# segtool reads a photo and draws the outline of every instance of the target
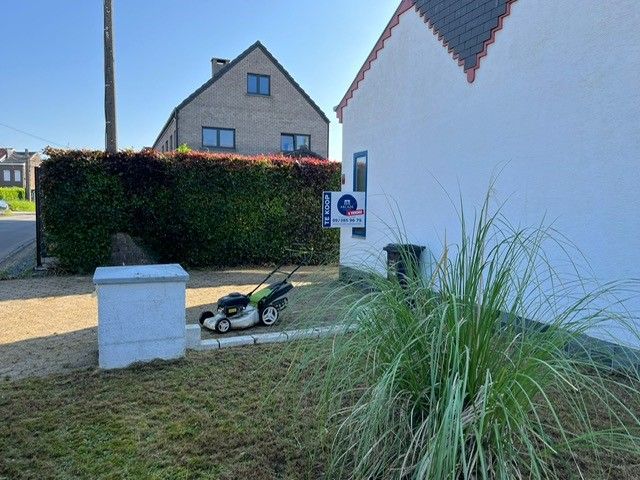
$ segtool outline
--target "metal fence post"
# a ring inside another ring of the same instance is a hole
[[[36,270],[41,270],[44,268],[42,262],[43,253],[42,248],[43,239],[42,222],[42,196],[40,182],[40,167],[35,167],[35,191],[36,213]]]

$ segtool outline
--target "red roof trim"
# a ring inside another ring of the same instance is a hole
[[[399,24],[399,17],[408,10],[414,6],[416,0],[402,0],[384,31],[366,60],[338,106],[337,105],[336,111],[339,121],[342,122],[343,115],[343,110],[353,96],[354,92],[358,89],[360,83],[364,78],[366,72],[370,69],[373,62],[378,57],[378,53],[382,50],[387,39],[391,37],[393,28]]]
[[[488,47],[495,42],[496,33],[503,28],[504,20],[510,13],[511,9],[511,5],[517,0],[508,0],[506,3],[506,8],[505,13],[498,18],[498,23],[496,27],[492,29],[490,38],[485,41],[482,51],[476,55],[476,62],[475,66],[463,71],[466,73],[468,82],[473,83],[475,79],[476,72],[480,66],[481,59],[487,55]],[[463,61],[459,57],[448,44],[444,39],[444,38],[434,27],[430,19],[427,18],[423,15],[421,15],[427,26],[452,56],[452,58],[458,62],[459,66],[464,67]]]
[[[371,67],[372,62],[377,59],[379,53],[384,47],[386,40],[391,37],[393,28],[399,24],[399,17],[415,5],[416,0],[402,0],[398,8],[370,54],[364,63],[350,87],[336,109],[337,116],[341,124],[343,119],[343,110],[358,88],[360,83],[364,78],[365,74]],[[491,31],[491,37],[484,44],[484,48],[477,56],[477,60],[475,66],[465,71],[469,83],[473,83],[475,79],[476,73],[480,66],[480,62],[487,54],[489,46],[494,43],[497,32],[503,28],[505,18],[510,14],[512,4],[517,0],[508,0],[505,13],[499,17],[498,25]],[[464,64],[456,53],[452,50],[439,32],[435,30],[433,25],[429,19],[421,16],[429,28],[448,51],[461,67]]]

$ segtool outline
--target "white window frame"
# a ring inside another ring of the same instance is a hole
[[[11,180],[11,170],[6,169],[4,170],[3,171],[3,180],[6,182],[10,182]]]
[[[15,170],[14,171],[14,181],[17,182],[21,182],[22,180],[22,174],[21,170],[17,169]]]

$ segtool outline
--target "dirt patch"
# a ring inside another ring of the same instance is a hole
[[[48,375],[77,369],[97,367],[97,302],[91,277],[85,276],[30,278],[0,281],[0,378],[17,378]],[[248,292],[268,274],[268,269],[240,269],[223,271],[191,271],[187,290],[187,322],[196,323],[202,311],[213,307],[218,298],[233,291]],[[293,284],[300,287],[325,284],[337,278],[337,268],[305,267],[293,277]],[[296,323],[294,317],[296,310],[293,305],[283,318],[281,325]]]
[[[156,258],[149,250],[144,248],[140,245],[141,239],[135,240],[127,234],[123,233],[118,233],[112,236],[112,246],[111,251],[110,264],[115,266],[126,265],[148,265],[158,263]]]

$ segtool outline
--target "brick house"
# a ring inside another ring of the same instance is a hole
[[[23,152],[18,152],[11,148],[0,148],[0,187],[18,187],[25,188],[29,199],[33,199],[35,190],[35,167],[39,166],[42,160],[39,153],[26,150]]]
[[[260,42],[256,42],[233,61],[212,58],[212,77],[174,109],[153,145],[154,150],[171,151],[184,143],[194,150],[218,152],[227,151],[250,155],[265,153],[289,153],[301,150],[310,150],[323,158],[328,158],[329,120],[323,112],[284,68]]]

